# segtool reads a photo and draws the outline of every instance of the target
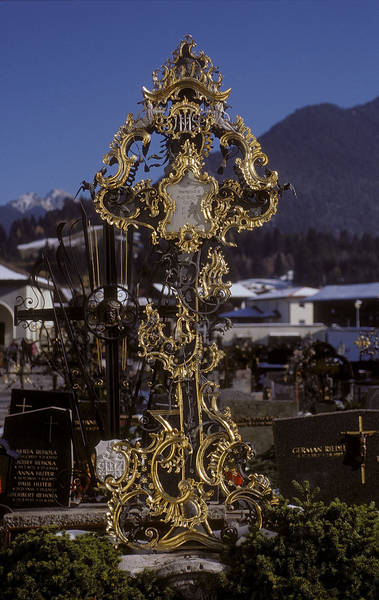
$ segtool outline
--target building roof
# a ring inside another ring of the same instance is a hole
[[[314,296],[319,290],[318,288],[304,287],[286,287],[288,288],[272,290],[265,293],[259,295],[258,300],[289,298],[306,298],[310,296]]]
[[[255,293],[247,289],[246,287],[239,283],[233,283],[230,288],[231,296],[233,298],[254,298],[258,296]],[[162,291],[163,285],[162,283],[154,283],[153,285],[156,290],[160,292]],[[169,287],[165,286],[165,294],[168,294],[168,288]]]
[[[258,319],[277,318],[277,314],[270,312],[264,312],[255,307],[246,307],[248,308],[234,310],[221,314],[220,316],[225,318],[236,319]]]
[[[254,293],[254,292],[250,290],[244,285],[240,283],[232,283],[231,288],[230,286],[231,297],[234,298],[254,298],[258,295]]]
[[[319,292],[312,297],[310,301],[320,301],[343,300],[372,299],[379,298],[379,282],[374,282],[372,283],[355,284],[345,285],[331,285],[323,287]]]
[[[24,273],[16,271],[13,270],[2,264],[0,264],[0,280],[13,281],[17,280],[20,281],[24,281],[28,280],[30,276],[28,273]]]
[[[16,271],[8,267],[1,263],[0,264],[0,283],[3,281],[18,281],[27,283],[30,279],[30,274],[26,272],[20,271]],[[39,285],[51,287],[52,283],[42,277],[37,277],[36,280]]]
[[[280,279],[275,278],[250,278],[248,279],[241,280],[238,282],[251,291],[261,293],[274,289],[282,289],[288,287],[288,282]]]

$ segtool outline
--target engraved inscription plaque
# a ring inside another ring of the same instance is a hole
[[[208,231],[210,226],[207,222],[201,208],[201,202],[204,197],[211,192],[212,188],[211,183],[199,182],[191,171],[187,171],[178,183],[167,185],[167,192],[175,204],[175,209],[170,223],[166,225],[167,232],[179,232],[180,228],[186,225],[190,225],[202,231]]]
[[[49,506],[68,506],[70,501],[70,495],[72,483],[72,466],[71,411],[62,408],[50,407],[45,409],[16,413],[5,418],[4,437],[19,456],[12,464],[5,497],[1,500],[3,504],[16,508],[25,508]]]

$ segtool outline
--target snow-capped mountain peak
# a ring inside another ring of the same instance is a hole
[[[8,203],[11,206],[23,214],[37,207],[39,207],[46,211],[49,211],[63,208],[64,202],[66,198],[72,198],[72,196],[63,190],[59,189],[52,189],[44,198],[33,192],[23,194],[16,199]]]
[[[36,206],[39,205],[42,199],[39,195],[33,192],[28,192],[30,193],[23,194],[16,199],[8,203],[11,206],[20,212],[24,213]]]
[[[60,189],[52,189],[42,200],[40,205],[47,211],[63,208],[64,202],[66,198],[73,199],[72,195]]]

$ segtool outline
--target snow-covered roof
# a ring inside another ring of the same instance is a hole
[[[241,280],[238,282],[248,289],[252,291],[256,291],[263,292],[266,290],[288,288],[288,282],[280,279],[274,278],[250,278],[248,279]]]
[[[29,274],[27,273],[21,273],[13,270],[9,268],[2,264],[0,264],[0,281],[3,280],[8,280],[6,281],[12,280],[25,281],[29,279]]]
[[[272,299],[291,298],[306,298],[312,296],[313,301],[313,297],[319,290],[318,288],[306,287],[288,287],[283,289],[272,290],[268,292],[260,294],[257,299],[260,300]]]
[[[248,289],[240,283],[235,283],[230,286],[231,298],[255,298],[256,294]],[[153,286],[157,291],[161,292],[163,285],[160,283],[154,283]],[[166,295],[168,293],[168,289],[166,286],[165,291]],[[175,294],[175,289],[174,292]]]
[[[321,289],[312,297],[312,301],[348,300],[369,299],[379,298],[379,282],[374,282],[372,283],[337,285],[332,285],[326,286]]]
[[[28,243],[20,244],[17,247],[19,251],[30,249],[37,249],[44,248],[46,245],[50,247],[57,247],[59,243],[58,239],[56,238],[44,238],[42,239],[38,239]]]
[[[24,252],[28,250],[38,250],[47,246],[53,248],[57,248],[59,244],[59,239],[56,237],[49,237],[47,238],[37,239],[30,242],[18,245],[17,247],[19,251]],[[84,234],[82,230],[77,230],[79,231],[72,232],[70,236],[63,236],[63,242],[66,247],[72,247],[84,244]],[[101,233],[103,227],[102,225],[98,225],[91,228],[91,229]]]
[[[30,278],[30,273],[24,272],[16,271],[0,263],[0,281],[22,281],[27,283]],[[46,279],[42,277],[37,277],[36,279],[38,284],[43,286],[47,286],[51,287],[52,284]]]
[[[232,283],[231,288],[230,286],[231,297],[234,298],[255,298],[256,294],[240,283]]]

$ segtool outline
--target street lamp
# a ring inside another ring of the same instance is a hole
[[[356,328],[359,328],[360,326],[360,308],[362,304],[362,301],[359,299],[357,299],[354,304],[356,311]]]

